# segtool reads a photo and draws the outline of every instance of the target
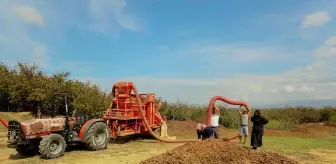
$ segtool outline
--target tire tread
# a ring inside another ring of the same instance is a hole
[[[108,129],[109,132],[108,126],[104,123],[102,122],[98,122],[96,123],[95,123],[91,126],[87,132],[87,138],[84,142],[85,147],[90,150],[96,151],[106,149],[109,142],[108,142],[109,140],[109,135],[110,135],[108,131],[108,136],[107,140],[108,140],[103,146],[95,146],[93,142],[94,133],[97,129],[103,127],[101,128]]]
[[[39,150],[42,158],[47,159],[52,159],[57,158],[63,155],[66,148],[67,144],[65,140],[61,135],[57,134],[50,134],[50,135],[43,137],[44,138],[40,141]],[[63,144],[63,148],[61,152],[61,153],[54,155],[55,154],[50,154],[48,150],[48,144],[53,140],[61,140],[61,141]]]

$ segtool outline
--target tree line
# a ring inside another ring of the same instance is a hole
[[[70,111],[83,112],[93,116],[99,116],[100,112],[107,109],[111,102],[111,91],[102,90],[98,85],[69,78],[71,72],[64,72],[48,75],[39,69],[36,64],[18,63],[15,68],[10,68],[6,65],[0,62],[0,111],[14,112],[29,111],[34,116],[40,117],[54,115],[65,115],[64,101],[63,97],[55,95],[55,93],[67,93],[69,102],[68,103]],[[316,108],[305,106],[300,106],[296,107],[291,107],[268,109],[262,109],[262,114],[270,120],[269,126],[276,128],[289,128],[293,125],[305,123],[327,121],[336,121],[336,108],[327,106],[320,108]],[[190,104],[179,101],[175,103],[168,103],[164,100],[160,111],[166,115],[168,120],[177,120],[181,121],[188,120],[197,120],[204,121],[207,108],[206,106]],[[220,123],[226,127],[237,127],[239,123],[239,119],[237,111],[227,107],[220,107],[221,111]]]
[[[312,123],[321,122],[336,122],[336,108],[331,106],[326,106],[318,108],[307,106],[297,106],[293,107],[284,107],[263,109],[259,109],[262,115],[266,117],[270,121],[266,126],[267,128],[280,129],[290,129],[295,127],[300,124]],[[205,122],[207,106],[189,104],[179,101],[175,103],[169,103],[165,102],[162,107],[162,111],[166,114],[168,120],[175,120],[179,121],[192,120],[197,120],[203,122]],[[240,118],[237,110],[237,106],[219,106],[220,112],[220,116],[219,123],[224,126],[228,128],[235,128],[239,127],[239,120]],[[252,113],[258,109],[252,107]]]
[[[69,104],[68,102],[70,111],[75,111],[73,110],[89,113],[95,113],[104,110],[108,107],[110,100],[110,94],[103,90],[97,85],[72,79],[69,80],[70,72],[64,72],[48,75],[40,70],[36,64],[18,63],[15,68],[10,68],[6,65],[0,62],[0,111],[16,112],[23,111],[29,111],[35,116],[56,115],[65,114],[64,100],[63,96],[55,95],[55,93],[64,93],[68,95]]]

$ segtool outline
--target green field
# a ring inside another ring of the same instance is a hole
[[[73,164],[77,163],[86,164],[92,163],[99,164],[109,163],[122,164],[127,163],[134,164],[138,163],[142,160],[158,155],[178,146],[182,144],[161,143],[154,140],[146,139],[141,139],[131,140],[124,144],[114,143],[110,144],[107,150],[95,152],[80,150],[73,150],[66,153],[63,157],[53,160],[42,160],[37,156],[29,158],[23,158],[16,154],[15,150],[6,147],[6,141],[7,141],[5,128],[1,124],[0,129],[0,152],[3,156],[0,156],[0,164],[25,164],[34,163],[38,164],[42,163],[47,164],[57,164],[66,163]],[[278,136],[274,135],[266,135],[264,139],[264,145],[261,150],[278,152],[289,156],[303,163],[336,163],[336,137],[330,135],[330,137],[309,137],[309,134],[305,137],[282,136]],[[193,129],[181,131],[174,129],[170,129],[170,135],[175,136],[179,139],[194,139],[196,136]],[[24,120],[31,117],[25,113],[0,113],[0,116],[6,119],[11,119]],[[229,137],[236,134],[236,130],[221,129],[220,133],[222,137]],[[181,126],[189,126],[190,122],[186,123],[182,122],[173,122],[176,124],[181,124]],[[244,146],[248,148],[248,143]]]

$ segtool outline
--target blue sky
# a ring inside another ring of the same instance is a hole
[[[266,105],[311,99],[336,100],[336,95],[331,91],[336,89],[336,66],[331,62],[336,60],[336,24],[334,20],[336,13],[336,2],[324,0],[318,1],[313,0],[297,1],[284,0],[280,1],[258,0],[252,1],[196,0],[73,0],[43,1],[37,0],[1,0],[0,5],[0,61],[12,66],[17,62],[35,62],[47,73],[66,71],[72,72],[72,78],[91,81],[108,90],[117,81],[126,80],[133,81],[141,92],[153,92],[167,100],[173,102],[178,99],[191,103],[207,103],[213,95],[221,95],[234,99],[243,100],[253,105]]]

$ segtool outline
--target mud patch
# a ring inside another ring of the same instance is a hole
[[[266,152],[258,150],[254,150],[247,148],[242,147],[232,142],[227,142],[219,140],[207,140],[194,143],[189,143],[185,144],[165,153],[155,157],[146,160],[141,162],[141,164],[158,164],[156,163],[165,164],[206,164],[221,164],[225,163],[230,164],[257,164],[261,163],[288,164],[294,164],[298,163],[298,162],[286,156],[271,152]]]

